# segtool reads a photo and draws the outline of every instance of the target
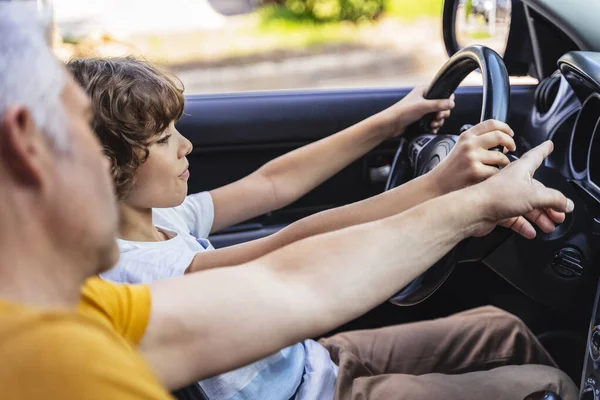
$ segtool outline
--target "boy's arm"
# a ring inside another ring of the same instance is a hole
[[[417,88],[398,103],[382,112],[336,134],[291,152],[273,160],[245,178],[210,192],[215,206],[215,213],[212,231],[218,230],[283,207],[298,199],[386,140],[402,133],[407,126],[429,112],[439,112],[438,117],[432,124],[433,129],[439,129],[454,104],[453,100],[426,100],[422,97],[423,89]]]
[[[298,221],[270,236],[254,241],[209,252],[198,253],[186,271],[187,273],[231,265],[243,264],[284,246],[307,237],[381,219],[401,212],[435,197],[478,182],[498,172],[497,168],[484,164],[507,165],[509,160],[500,152],[483,150],[500,145],[514,151],[514,142],[511,137],[513,133],[507,125],[494,121],[487,121],[464,133],[448,157],[431,172],[390,191],[356,203],[321,212]],[[555,227],[554,223],[562,223],[564,216],[551,212],[547,214],[540,211],[535,211],[526,217],[533,221],[545,232],[551,232]]]
[[[208,252],[198,253],[186,271],[186,273],[196,272],[209,269],[242,264],[258,258],[284,246],[305,238],[359,224],[377,220],[396,214],[437,196],[438,192],[430,176],[422,176],[388,192],[359,202],[318,213],[295,222],[278,232],[267,237],[245,243]]]
[[[498,223],[508,226],[528,223],[518,216],[538,208],[552,208],[561,212],[572,211],[572,203],[557,191],[535,185],[530,177],[553,147],[546,143],[482,184],[435,199],[393,217],[309,238],[295,243],[243,266],[215,269],[152,284],[152,310],[147,332],[141,344],[143,354],[170,388],[181,386],[199,379],[239,367],[306,338],[315,337],[359,316],[384,301],[429,267],[467,236],[488,234]]]

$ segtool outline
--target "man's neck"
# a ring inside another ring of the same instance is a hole
[[[78,305],[81,294],[81,287],[87,278],[85,271],[79,264],[51,250],[47,251],[37,244],[24,248],[2,246],[0,258],[0,299],[39,308],[74,308]]]
[[[143,242],[150,242],[161,241],[165,239],[163,235],[156,228],[153,223],[152,212],[152,208],[138,208],[122,203],[119,210],[120,214],[119,237],[125,240]]]
[[[54,220],[46,207],[38,205],[39,193],[31,193],[26,190],[20,191],[21,187],[13,187],[0,194],[4,194],[0,200],[0,222],[0,296],[0,300],[41,308],[67,308],[74,309],[78,305],[81,295],[81,287],[88,278],[98,272],[99,256],[92,245],[87,251],[85,246],[72,240],[74,235]]]

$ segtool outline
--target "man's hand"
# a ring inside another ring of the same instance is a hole
[[[502,146],[509,151],[515,151],[514,133],[508,125],[502,122],[494,120],[488,120],[475,126],[461,134],[455,146],[444,160],[443,160],[428,174],[440,196],[475,184],[485,180],[499,172],[498,167],[507,166],[510,162],[506,155],[501,152],[490,149],[498,146]]]
[[[431,124],[432,133],[437,133],[443,125],[445,121],[450,115],[451,111],[455,106],[454,95],[447,99],[443,99],[429,100],[424,98],[424,94],[426,87],[421,86],[414,89],[400,101],[382,112],[377,116],[390,128],[385,130],[388,138],[396,137],[404,133],[407,127],[413,123],[419,120],[424,116],[431,113],[437,113]]]
[[[514,133],[508,125],[502,122],[494,120],[488,120],[477,125],[461,134],[456,145],[445,159],[428,174],[427,178],[432,180],[432,186],[438,190],[438,196],[470,186],[486,180],[500,171],[497,167],[506,167],[510,162],[506,155],[501,152],[489,149],[502,145],[506,151],[515,151]],[[549,210],[534,210],[524,216],[546,233],[552,232],[558,224],[564,222],[565,214]],[[524,224],[525,219],[520,218],[510,228],[528,238],[535,238],[535,230],[529,228],[531,224]],[[536,184],[541,185],[538,181]]]
[[[480,222],[473,228],[472,236],[484,236],[493,230],[497,225],[511,228],[527,238],[534,238],[536,232],[532,225],[523,215],[534,215],[535,210],[548,210],[548,215],[559,217],[564,213],[571,213],[574,208],[574,203],[557,190],[547,188],[532,178],[534,173],[544,160],[553,150],[553,143],[548,141],[528,152],[519,160],[509,165],[497,174],[485,181],[471,188],[467,189],[479,205],[478,211],[482,213]],[[519,214],[522,217],[514,217]]]

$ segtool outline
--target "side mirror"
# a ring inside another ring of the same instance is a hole
[[[445,46],[449,57],[463,48],[476,44],[483,45],[494,50],[503,57],[505,64],[510,75],[523,76],[529,73],[533,53],[530,41],[525,10],[521,0],[444,0],[443,15],[443,34]]]
[[[456,9],[454,22],[457,44],[461,48],[476,44],[480,44],[493,49],[500,55],[503,56],[506,49],[511,22],[511,14],[512,4],[511,0],[461,0],[456,3]]]

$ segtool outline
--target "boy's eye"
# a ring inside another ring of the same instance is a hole
[[[172,135],[168,135],[163,138],[158,140],[157,141],[156,143],[160,145],[165,144],[167,144],[169,139],[171,136]]]

